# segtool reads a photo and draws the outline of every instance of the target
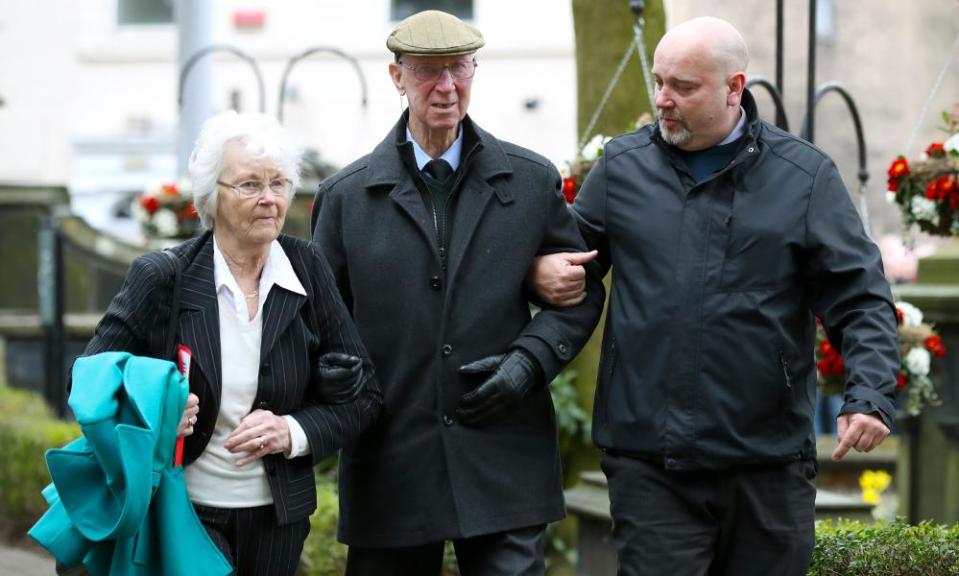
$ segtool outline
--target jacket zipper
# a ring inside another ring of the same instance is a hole
[[[780,363],[783,372],[785,384],[787,388],[791,389],[792,387],[788,361],[787,362],[783,349],[778,350]]]

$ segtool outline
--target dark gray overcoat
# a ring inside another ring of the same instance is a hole
[[[458,375],[457,368],[470,361],[520,347],[537,359],[548,383],[585,343],[603,306],[604,290],[597,272],[590,268],[588,301],[572,308],[543,310],[531,318],[524,281],[532,259],[538,254],[585,249],[561,192],[559,174],[550,162],[533,152],[499,140],[475,126],[468,117],[464,121],[463,178],[455,194],[447,267],[442,266],[433,218],[402,156],[413,157],[405,136],[405,113],[393,131],[369,154],[330,177],[320,186],[313,211],[314,239],[319,242],[376,368],[384,396],[384,407],[377,422],[342,453],[340,463],[340,539],[348,544],[367,547],[410,546],[444,539],[469,537],[555,521],[565,515],[553,407],[547,386],[538,386],[515,413],[489,427],[471,428],[456,421],[455,409],[461,396],[481,383],[482,377]]]

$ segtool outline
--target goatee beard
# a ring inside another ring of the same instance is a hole
[[[674,146],[680,146],[688,142],[691,138],[691,134],[688,129],[681,127],[670,130],[664,124],[663,120],[666,119],[678,120],[678,118],[667,118],[661,115],[658,123],[660,132],[664,140],[668,143]]]

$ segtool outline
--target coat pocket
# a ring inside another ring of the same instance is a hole
[[[603,349],[600,364],[600,369],[596,400],[594,412],[594,417],[598,416],[601,423],[605,425],[609,420],[609,399],[611,392],[611,388],[613,384],[618,352],[616,340],[614,336],[610,336],[605,348]]]

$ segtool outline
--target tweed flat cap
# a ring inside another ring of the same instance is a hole
[[[450,14],[435,10],[427,10],[415,14],[401,21],[393,30],[387,40],[387,48],[394,53],[430,56],[451,56],[471,53],[484,46],[485,42],[479,30]]]

